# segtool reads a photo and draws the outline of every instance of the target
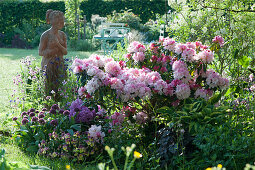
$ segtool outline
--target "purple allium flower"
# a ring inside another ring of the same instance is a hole
[[[27,112],[22,112],[21,115],[22,118],[24,116],[27,115]]]
[[[29,121],[27,118],[23,118],[22,121],[22,125],[26,125]]]
[[[80,99],[76,99],[78,100],[73,101],[70,107],[70,111],[69,118],[74,117],[75,115],[75,119],[76,123],[88,123],[88,122],[93,120],[95,118],[96,114],[94,110],[92,111],[87,107],[83,105],[83,101]],[[79,108],[79,112],[78,113],[76,112]]]
[[[32,108],[28,111],[31,112],[35,112],[35,110],[36,109]]]
[[[69,116],[70,112],[69,110],[66,110],[62,113],[65,115]]]
[[[59,114],[63,114],[65,110],[64,109],[60,109],[59,112]]]
[[[23,118],[28,119],[28,116],[24,116]]]
[[[44,119],[42,118],[41,118],[37,121],[42,125],[44,125],[46,123]]]
[[[58,120],[56,118],[54,121],[53,119],[50,123],[50,125],[55,126],[59,125],[58,124]]]
[[[55,109],[51,109],[49,112],[49,113],[54,114],[56,114],[56,110]]]
[[[35,117],[32,117],[31,121],[33,122],[37,122],[38,121],[38,117],[34,116]]]
[[[48,109],[44,108],[43,107],[42,111],[46,111]]]
[[[38,116],[40,118],[44,118],[45,116],[43,112],[40,112]]]
[[[33,112],[32,111],[29,115],[29,117],[31,117],[35,116],[35,113]]]
[[[34,112],[38,114],[40,112],[37,110]]]
[[[15,121],[17,120],[17,117],[13,117],[12,120]]]
[[[59,110],[59,108],[58,104],[53,104],[51,108],[51,109],[58,110]]]

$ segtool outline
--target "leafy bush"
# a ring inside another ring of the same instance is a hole
[[[68,43],[69,47],[73,50],[80,51],[95,51],[97,49],[98,45],[96,45],[96,41],[95,43],[92,39],[86,39],[84,40],[70,40]]]

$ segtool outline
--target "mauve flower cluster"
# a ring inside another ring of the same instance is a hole
[[[95,110],[92,110],[92,111],[87,107],[83,105],[83,101],[80,99],[75,99],[77,100],[73,101],[70,107],[70,111],[69,118],[72,119],[70,118],[74,117],[76,123],[88,123],[92,121],[93,121],[96,116],[96,114]]]

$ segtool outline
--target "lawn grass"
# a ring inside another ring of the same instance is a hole
[[[13,83],[13,79],[20,70],[21,66],[20,60],[24,57],[29,56],[35,57],[37,62],[41,62],[41,58],[38,54],[38,50],[36,49],[29,50],[23,49],[18,49],[0,48],[0,80],[1,78],[0,85],[0,131],[12,131],[13,127],[11,123],[5,120],[10,120],[15,111],[10,106],[10,97],[13,93],[16,87]],[[31,164],[35,164],[47,166],[51,167],[54,169],[65,169],[65,165],[70,163],[66,161],[57,160],[53,160],[39,157],[35,155],[31,156],[27,155],[17,147],[14,143],[11,138],[4,137],[0,135],[0,148],[4,148],[6,151],[6,157],[8,161],[13,162],[21,162]],[[70,59],[75,57],[82,58],[86,58],[90,56],[92,52],[82,52],[70,51],[66,57]],[[77,169],[84,169],[85,165],[79,165],[74,168]],[[85,169],[95,169],[95,167],[90,168],[88,167]]]

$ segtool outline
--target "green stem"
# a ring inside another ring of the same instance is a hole
[[[118,170],[118,169],[115,162],[113,158],[113,154],[111,154],[110,157],[114,167],[114,170]]]
[[[126,155],[125,163],[124,168],[124,170],[128,169],[127,168],[128,158],[130,156]]]
[[[128,170],[132,170],[130,169],[132,168],[134,163],[136,159],[135,157],[134,157],[130,164],[130,165],[128,169]]]

